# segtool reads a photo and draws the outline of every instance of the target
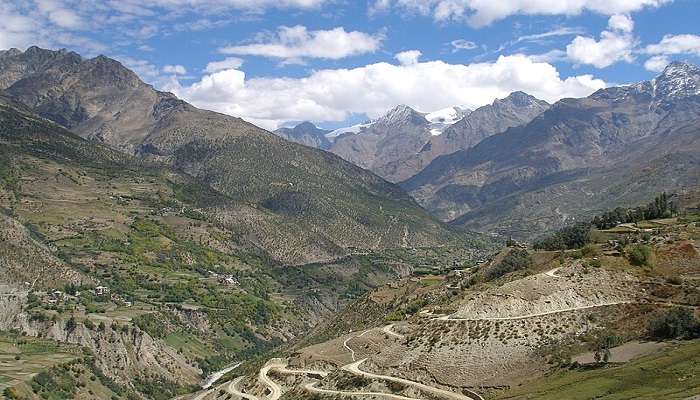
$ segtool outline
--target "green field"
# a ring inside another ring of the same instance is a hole
[[[591,399],[621,400],[626,399],[648,400],[665,399],[685,399],[700,394],[700,339],[695,341],[672,345],[666,351],[637,359],[620,366],[588,370],[562,370],[522,385],[509,391],[498,394],[495,398],[502,399],[578,400]]]

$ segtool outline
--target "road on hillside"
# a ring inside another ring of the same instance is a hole
[[[241,392],[237,387],[240,381],[244,379],[244,375],[236,378],[230,382],[228,386],[227,391],[235,396],[239,399],[252,400],[260,400],[258,397],[248,394]]]
[[[284,360],[278,358],[270,359],[264,367],[260,369],[258,377],[260,382],[264,384],[269,388],[270,392],[265,398],[268,400],[278,400],[283,394],[281,386],[279,385],[270,378],[267,375],[271,369],[285,368],[287,364]]]
[[[358,367],[367,360],[363,359],[344,366],[343,365],[342,370],[349,372],[353,374],[363,376],[372,379],[376,379],[389,381],[404,384],[441,397],[453,400],[483,400],[483,398],[474,392],[469,396],[464,395],[447,390],[426,385],[418,382],[396,377],[371,373],[363,371]]]
[[[521,315],[520,316],[506,317],[492,317],[470,318],[461,318],[453,317],[450,315],[439,317],[432,319],[435,321],[492,321],[518,320],[525,319],[561,313],[583,310],[617,305],[638,303],[631,301],[619,301],[617,302],[609,302],[586,306],[575,307],[550,311],[546,312]],[[649,304],[647,303],[639,303],[642,304]]]
[[[314,382],[311,382],[304,385],[304,389],[310,393],[325,394],[337,395],[346,396],[370,396],[384,398],[394,400],[418,400],[420,399],[413,398],[397,395],[385,393],[377,392],[364,392],[360,391],[356,392],[347,392],[320,388],[316,387],[318,381]]]

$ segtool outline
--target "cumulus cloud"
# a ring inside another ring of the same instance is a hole
[[[658,7],[672,0],[534,0],[514,0],[510,1],[502,0],[394,0],[393,5],[397,8],[411,12],[431,16],[438,21],[454,20],[465,21],[474,27],[481,27],[513,15],[523,14],[530,15],[576,15],[586,11],[590,11],[606,15],[624,14],[640,10],[646,7]],[[384,8],[389,8],[388,1],[378,1],[373,4],[381,3]]]
[[[695,55],[700,57],[700,36],[691,34],[681,34],[679,35],[667,35],[658,43],[649,45],[645,48],[645,52],[649,54],[662,55],[687,54]]]
[[[306,58],[339,59],[355,55],[374,52],[379,49],[384,38],[382,34],[372,35],[357,31],[346,32],[341,26],[330,30],[322,30],[310,31],[304,26],[298,25],[292,27],[282,26],[270,41],[243,45],[229,46],[219,49],[220,53],[236,55],[250,55],[284,59],[290,62],[297,62]]]
[[[614,15],[610,17],[608,24],[609,28],[616,31],[627,33],[631,33],[634,28],[634,23],[629,15]]]
[[[632,34],[634,24],[631,18],[625,15],[614,15],[609,18],[608,29],[600,33],[600,41],[590,37],[577,36],[566,48],[567,57],[572,61],[577,63],[593,65],[598,68],[604,68],[621,61],[628,62],[633,62],[634,58],[633,51],[636,44],[636,40]]]
[[[666,56],[654,56],[647,60],[644,64],[645,69],[654,72],[659,72],[663,71],[666,66],[670,63],[670,59]]]
[[[180,75],[184,75],[188,72],[187,71],[185,67],[181,65],[166,65],[162,68],[162,72],[167,74]]]
[[[234,69],[223,70],[204,76],[200,81],[184,86],[176,82],[167,89],[198,106],[241,117],[272,130],[287,121],[309,120],[314,121],[342,121],[355,112],[375,118],[397,104],[407,104],[419,110],[430,111],[458,104],[473,108],[492,102],[496,98],[501,98],[516,90],[521,90],[551,102],[564,97],[581,97],[605,86],[605,82],[590,75],[584,75],[561,78],[555,67],[547,63],[536,62],[523,55],[500,56],[495,62],[467,64],[451,64],[441,61],[419,62],[403,65],[377,63],[351,69],[334,69],[318,70],[305,77],[297,78],[282,77],[278,78],[263,77],[247,78],[244,72]]]
[[[243,63],[242,59],[235,57],[228,57],[223,60],[219,61],[209,62],[206,67],[205,70],[206,73],[213,73],[224,70],[229,69],[237,69],[241,67]]]
[[[553,49],[544,53],[538,54],[528,55],[528,58],[536,62],[545,62],[550,63],[555,62],[564,61],[568,60],[566,52],[562,50],[557,49]]]
[[[417,64],[419,59],[422,54],[422,52],[418,50],[410,50],[402,52],[396,54],[394,58],[399,61],[400,65],[410,65]]]

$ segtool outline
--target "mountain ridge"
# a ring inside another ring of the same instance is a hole
[[[595,202],[604,206],[612,200],[604,195],[621,181],[619,175],[627,175],[628,182],[638,179],[651,179],[654,183],[617,199],[624,203],[633,203],[655,191],[679,189],[688,184],[698,184],[692,177],[696,172],[697,144],[691,131],[700,113],[700,105],[694,84],[696,75],[682,81],[680,87],[685,95],[669,97],[664,93],[678,93],[665,84],[667,75],[663,73],[655,80],[627,86],[602,89],[585,98],[561,100],[528,124],[512,128],[485,139],[472,148],[437,158],[422,171],[402,184],[422,205],[461,226],[483,229],[494,229],[504,233],[509,229],[515,229],[524,237],[531,232],[562,224],[566,219],[593,213]],[[676,176],[660,174],[652,165],[668,156],[677,156],[689,170]],[[528,219],[526,201],[547,205],[538,222]],[[557,192],[558,200],[552,200],[550,190]],[[664,90],[656,92],[654,81]],[[505,221],[517,221],[517,228]],[[667,71],[675,71],[674,65]],[[646,157],[638,156],[646,152]]]
[[[349,248],[378,248],[436,244],[443,239],[456,237],[454,233],[423,210],[398,187],[331,154],[290,142],[240,119],[197,108],[168,93],[156,91],[118,62],[102,56],[87,60],[72,52],[45,50],[33,47],[23,53],[9,52],[0,56],[0,79],[7,85],[2,94],[19,102],[42,116],[58,123],[84,138],[102,143],[143,160],[159,162],[181,170],[239,203],[253,206],[246,212],[222,213],[229,223],[243,223],[253,240],[281,261],[295,264],[335,258],[346,254]],[[275,225],[287,227],[274,230]]]

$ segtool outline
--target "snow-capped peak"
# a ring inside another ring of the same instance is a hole
[[[329,140],[333,140],[345,134],[356,134],[369,127],[373,123],[369,120],[368,122],[357,124],[347,127],[339,128],[330,132],[325,135]]]
[[[655,92],[655,97],[666,100],[679,98],[696,95],[700,95],[700,67],[690,63],[684,62],[673,62],[667,66],[661,74],[651,82]]]
[[[453,124],[460,120],[469,114],[471,111],[470,109],[458,106],[454,106],[442,109],[426,114],[425,117],[428,121],[432,123]]]
[[[396,126],[400,124],[408,122],[419,123],[424,123],[426,122],[422,114],[416,111],[407,105],[401,104],[388,111],[385,115],[376,120],[376,123],[389,126]]]
[[[465,107],[453,106],[443,109],[442,109],[426,114],[425,117],[431,124],[430,129],[430,133],[434,136],[440,135],[448,126],[452,125],[471,113],[471,110]]]

